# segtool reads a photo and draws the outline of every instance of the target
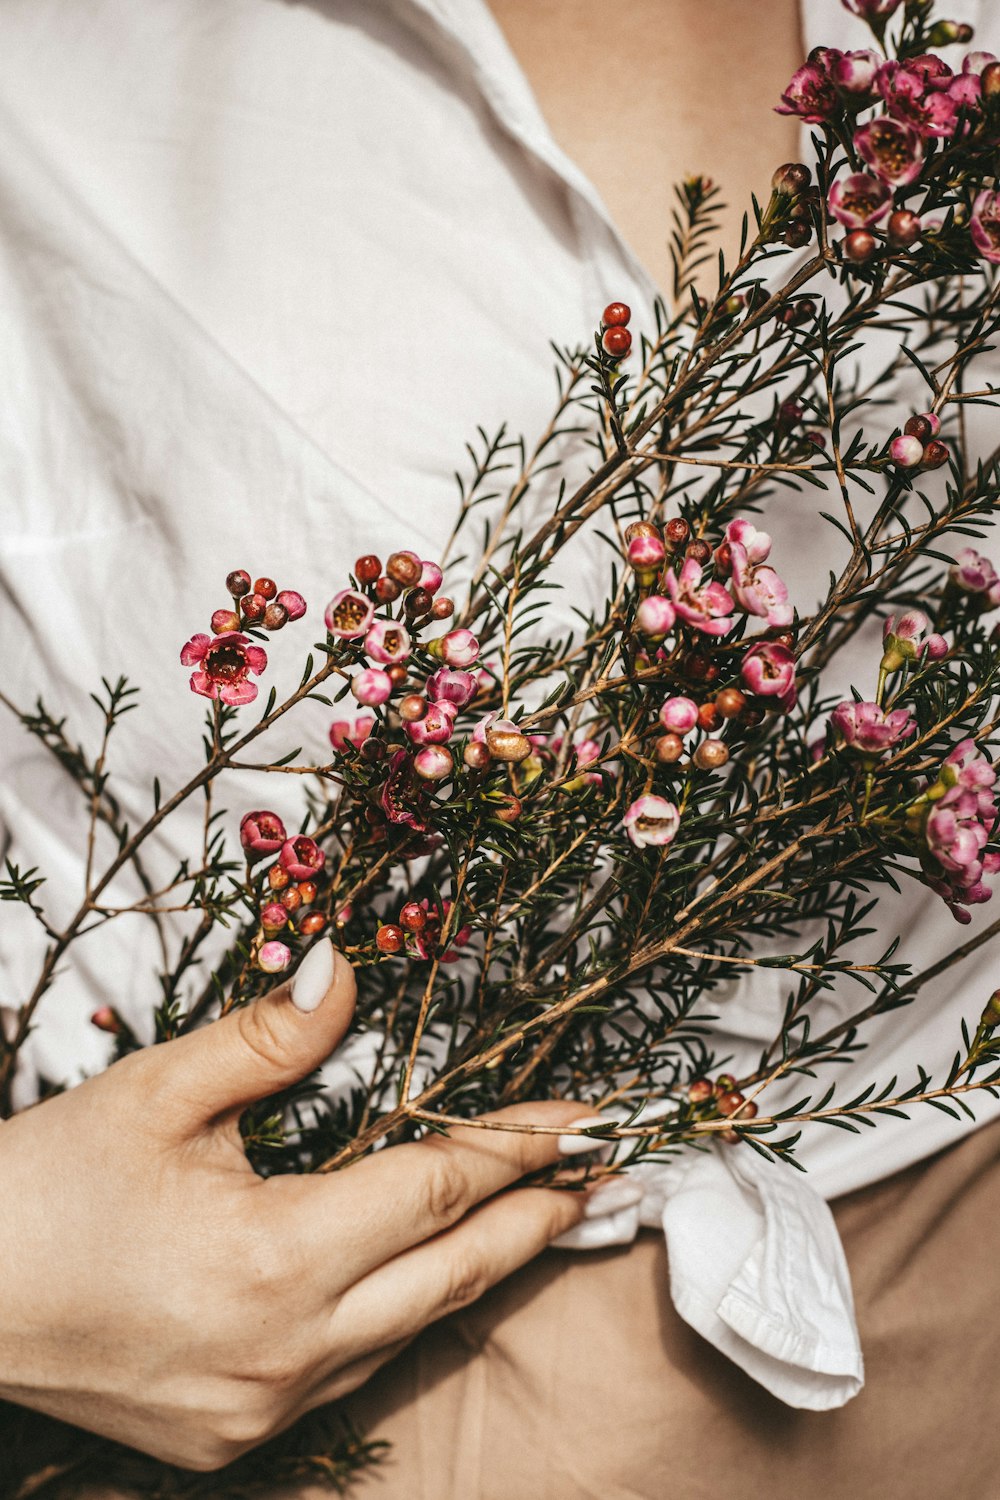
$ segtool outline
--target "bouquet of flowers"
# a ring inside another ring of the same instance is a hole
[[[237,567],[204,632],[178,644],[192,693],[207,699],[203,765],[176,790],[151,779],[148,817],[127,827],[107,769],[107,742],[137,693],[126,681],[104,682],[101,744],[86,750],[46,706],[7,705],[79,783],[91,817],[86,889],[68,922],[49,918],[42,872],[9,866],[0,894],[31,909],[42,933],[39,979],[0,1041],[0,1094],[5,1108],[36,1009],[81,935],[128,912],[170,919],[153,1031],[163,1041],[259,996],[325,932],[358,969],[359,999],[352,1068],[335,1091],[315,1080],[247,1112],[242,1126],[250,1159],[265,1173],[340,1169],[370,1150],[527,1098],[562,1094],[613,1112],[580,1134],[622,1142],[596,1173],[718,1140],[792,1165],[805,1121],[851,1128],[920,1103],[967,1112],[969,1094],[1000,1089],[1000,991],[962,1033],[950,1068],[843,1094],[827,1082],[828,1065],[856,1055],[871,1020],[912,1002],[923,985],[994,936],[998,923],[942,947],[932,970],[914,968],[891,930],[876,958],[857,956],[880,890],[922,883],[965,925],[999,871],[994,734],[1000,576],[977,547],[1000,495],[1000,450],[977,450],[970,417],[1000,394],[983,372],[998,329],[1000,60],[972,51],[953,69],[932,49],[971,38],[971,28],[933,18],[930,0],[852,0],[873,31],[872,51],[814,50],[779,105],[814,126],[815,161],[779,166],[768,199],[751,204],[736,263],[706,270],[718,190],[698,177],[677,189],[671,300],[636,340],[625,304],[605,307],[589,349],[556,349],[557,408],[534,443],[479,431],[446,556],[428,561],[406,547],[347,561],[318,602]],[[712,992],[744,970],[782,970],[787,994],[775,1032],[750,1069],[730,1072]],[[812,509],[816,548],[839,560],[819,605],[793,597],[782,576],[782,540],[760,517],[781,489]],[[606,592],[557,640],[544,628],[556,562],[583,530],[601,539]],[[213,790],[247,770],[300,779],[302,818],[294,828],[267,807],[215,807]],[[143,853],[190,798],[204,800],[204,838],[164,883],[149,876]],[[919,408],[895,412],[889,437],[865,435],[864,421],[902,370],[924,389]],[[286,629],[312,641],[294,687],[268,685],[268,639]],[[295,710],[318,701],[330,711],[329,752],[317,762],[295,748]],[[111,1004],[92,1017],[124,1053],[141,1041]],[[858,997],[834,1026],[815,1025],[816,1004],[834,987]],[[878,339],[884,358],[876,380],[859,373],[857,349]],[[112,904],[108,888],[130,872],[139,885],[131,905]],[[526,525],[527,495],[552,497],[541,524]],[[851,648],[851,693],[828,686]],[[115,838],[106,867],[93,856],[103,829]]]

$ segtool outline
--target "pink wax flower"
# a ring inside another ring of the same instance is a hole
[[[734,601],[724,586],[714,580],[702,585],[703,568],[694,558],[686,557],[678,576],[671,570],[665,574],[667,588],[677,614],[681,619],[703,633],[713,636],[725,636],[733,627],[736,621],[733,617]]]
[[[418,585],[433,595],[440,587],[443,580],[442,570],[436,562],[425,559],[422,564],[422,570]]]
[[[445,779],[453,769],[454,763],[452,755],[444,746],[437,744],[425,744],[413,756],[413,771],[422,780],[433,782]]]
[[[249,674],[261,675],[268,663],[264,648],[250,643],[249,638],[237,631],[212,638],[204,634],[196,634],[183,647],[180,657],[182,664],[200,668],[191,674],[190,687],[196,693],[235,706],[251,702],[257,697],[258,687],[249,680]]]
[[[280,902],[273,901],[265,905],[260,914],[261,925],[265,933],[270,936],[284,930],[288,923],[289,913],[285,906]]]
[[[980,791],[994,786],[997,778],[997,769],[979,749],[975,741],[970,737],[958,742],[944,760],[940,779],[950,786],[958,786],[966,790]]]
[[[636,847],[665,846],[672,842],[679,828],[680,814],[675,804],[658,795],[644,794],[632,802],[624,817],[624,825],[629,838]]]
[[[325,854],[311,837],[300,835],[286,841],[279,855],[279,863],[295,881],[311,880],[325,865]]]
[[[424,716],[416,721],[406,722],[404,726],[406,734],[414,745],[437,745],[446,743],[452,736],[454,731],[453,717],[457,711],[453,704],[443,702],[430,704]]]
[[[982,94],[982,80],[976,73],[964,72],[951,79],[948,88],[948,96],[953,102],[957,110],[964,110],[967,114],[977,111],[980,106]]]
[[[372,715],[362,715],[354,718],[353,722],[348,720],[336,720],[330,725],[329,732],[330,742],[335,751],[342,753],[348,744],[358,750],[373,731],[376,721]]]
[[[917,724],[908,710],[898,709],[885,713],[877,703],[848,700],[838,704],[831,716],[831,723],[841,736],[847,748],[866,756],[878,756],[900,744],[915,732]]]
[[[392,664],[403,661],[408,657],[412,649],[409,634],[402,624],[391,620],[374,619],[364,638],[364,651],[370,657],[381,664]]]
[[[248,861],[253,862],[279,851],[287,836],[284,824],[278,815],[268,810],[256,810],[244,814],[240,824],[240,840]]]
[[[867,229],[883,220],[892,209],[892,194],[888,185],[869,173],[854,173],[833,183],[828,196],[828,204],[831,212],[840,223],[851,229]]]
[[[635,624],[639,633],[652,639],[663,639],[673,627],[675,620],[675,610],[670,600],[660,594],[651,594],[640,603],[636,611]]]
[[[480,685],[475,674],[443,666],[429,677],[425,685],[426,696],[433,702],[447,701],[460,709],[465,707],[475,697]]]
[[[374,617],[374,606],[371,600],[353,589],[347,588],[337,593],[327,606],[324,617],[327,628],[333,636],[343,639],[357,639],[365,635]]]
[[[386,702],[392,691],[392,681],[388,674],[380,668],[365,668],[351,679],[351,690],[357,701],[364,706],[374,707]]]
[[[948,93],[935,88],[928,75],[928,70],[891,61],[881,65],[876,81],[878,89],[892,118],[911,128],[924,137],[949,137],[954,134],[957,123],[958,107],[954,98]],[[951,77],[951,70],[947,69],[945,88]]]
[[[418,833],[428,832],[428,825],[424,818],[421,800],[424,792],[415,779],[411,757],[406,750],[400,749],[393,756],[389,765],[389,773],[380,795],[380,805],[389,822],[409,827]]]
[[[287,945],[279,941],[271,940],[263,944],[259,951],[257,960],[259,968],[264,972],[270,974],[282,972],[289,967],[292,955]]]
[[[883,624],[883,656],[880,666],[883,671],[897,671],[907,662],[925,656],[931,660],[938,660],[948,653],[948,644],[942,635],[930,633],[930,620],[922,611],[914,609],[897,616],[889,616]]]
[[[730,545],[737,544],[743,548],[750,563],[755,564],[764,562],[769,555],[772,545],[772,538],[768,533],[758,530],[752,522],[745,518],[737,517],[730,521],[725,528],[725,539]]]
[[[449,667],[465,669],[477,660],[480,650],[479,640],[468,629],[458,628],[448,633],[442,638],[440,648],[442,658]]]
[[[664,561],[666,554],[665,545],[659,536],[641,534],[635,536],[628,542],[626,555],[629,563],[638,574],[656,573]]]
[[[825,66],[818,62],[809,61],[796,70],[781,97],[781,102],[776,108],[776,112],[796,116],[808,123],[823,123],[837,114],[841,107],[837,92]]]
[[[214,636],[239,632],[241,623],[240,616],[231,609],[218,609],[212,613],[210,624]]]
[[[112,1035],[121,1035],[125,1029],[124,1025],[117,1013],[111,1006],[101,1005],[90,1015],[90,1022],[96,1028]]]
[[[922,862],[931,887],[944,897],[956,919],[965,924],[971,919],[967,907],[990,900],[993,893],[982,878],[1000,873],[1000,854],[989,852],[985,847],[998,824],[995,797],[996,769],[983,755],[971,737],[959,742],[945,759],[936,784],[927,790],[933,804],[924,824],[926,851]]]
[[[307,610],[307,605],[303,596],[295,590],[282,590],[277,594],[274,602],[286,609],[288,621],[293,621],[304,616]]]
[[[901,468],[908,469],[919,467],[924,458],[924,446],[917,437],[905,434],[895,437],[890,444],[890,454],[894,463]]]
[[[842,0],[842,3],[849,11],[867,21],[889,19],[898,8],[902,0]]]
[[[889,117],[880,117],[859,128],[853,136],[856,150],[882,180],[894,186],[904,185],[918,178],[922,167],[923,150],[920,136],[911,127]]]
[[[750,614],[765,618],[770,626],[783,627],[791,623],[794,613],[792,606],[788,603],[788,588],[771,566],[751,563],[745,547],[734,541],[730,545],[732,573],[731,586],[736,599],[742,609]]]
[[[740,670],[741,680],[749,692],[757,696],[777,698],[783,710],[787,711],[795,705],[797,698],[795,671],[795,657],[791,651],[781,643],[765,641],[752,646],[744,658]]]
[[[974,548],[962,548],[957,554],[954,565],[949,571],[949,576],[953,584],[964,592],[981,597],[980,601],[982,609],[991,609],[1000,606],[1000,580],[991,561],[978,553]]]
[[[847,95],[856,103],[861,100],[868,101],[873,94],[876,75],[880,65],[879,55],[872,50],[864,49],[841,53],[832,60],[829,67],[829,75],[838,90]]]
[[[483,717],[476,726],[472,734],[473,741],[486,743],[488,731],[494,730],[515,733],[521,733],[518,725],[513,721],[500,718],[498,711],[494,710]]]
[[[601,752],[601,747],[598,741],[591,738],[584,738],[576,742],[573,747],[573,755],[578,776],[574,780],[583,784],[602,785],[604,780],[599,770],[589,771],[585,769],[599,759]],[[572,781],[569,786],[573,786]]]
[[[973,241],[981,257],[993,264],[1000,264],[1000,192],[985,190],[978,194],[974,201],[970,229]]]
[[[668,698],[661,707],[659,715],[660,721],[666,730],[683,736],[693,730],[698,721],[698,706],[691,698],[679,695]]]

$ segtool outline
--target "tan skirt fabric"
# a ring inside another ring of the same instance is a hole
[[[953,1149],[833,1205],[852,1271],[867,1372],[867,1386],[853,1402],[833,1413],[796,1412],[781,1405],[692,1332],[671,1308],[663,1241],[647,1231],[632,1248],[593,1254],[551,1251],[465,1312],[435,1326],[351,1399],[351,1410],[373,1437],[390,1438],[394,1450],[382,1468],[351,1491],[358,1500],[693,1500],[738,1494],[754,1500],[868,1500],[996,1500],[1000,1493],[1000,1128],[987,1126]]]

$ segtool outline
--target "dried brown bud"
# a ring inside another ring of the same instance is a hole
[[[679,735],[671,732],[658,737],[653,746],[654,754],[657,761],[664,764],[674,763],[680,759],[684,752],[683,742]]]
[[[463,762],[469,769],[481,771],[487,768],[491,762],[492,756],[486,744],[480,741],[471,740],[465,747],[463,753]]]
[[[427,701],[422,695],[414,693],[407,695],[400,700],[397,709],[401,719],[407,722],[417,722],[426,715],[428,706]]]
[[[707,739],[700,744],[695,751],[693,757],[695,765],[704,770],[713,770],[721,768],[729,761],[729,751],[722,741],[715,739]]]
[[[791,197],[801,193],[811,182],[811,169],[802,162],[791,162],[779,166],[772,175],[771,185],[773,190],[781,195]]]
[[[701,1104],[713,1097],[714,1092],[713,1085],[706,1079],[696,1079],[689,1086],[687,1092],[689,1101],[694,1104]]]
[[[734,687],[728,687],[720,690],[716,696],[715,703],[724,719],[734,718],[741,714],[747,703],[746,695],[739,689]]]
[[[712,550],[708,542],[701,539],[695,539],[687,545],[685,552],[686,557],[691,558],[704,567],[711,560]]]
[[[664,529],[664,537],[666,542],[671,549],[675,549],[685,545],[690,537],[690,525],[683,517],[675,517],[668,521]]]
[[[486,732],[486,742],[493,757],[503,762],[516,764],[526,759],[531,754],[531,744],[527,737],[518,731],[491,729]]]
[[[419,583],[423,570],[422,562],[414,553],[407,551],[399,551],[390,555],[386,564],[386,572],[388,576],[404,587],[412,587]]]

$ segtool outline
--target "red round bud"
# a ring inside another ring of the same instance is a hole
[[[251,591],[251,579],[249,573],[245,570],[239,569],[231,572],[227,575],[226,582],[227,589],[234,599],[239,599]]]
[[[360,585],[374,583],[381,574],[382,568],[380,559],[375,554],[365,554],[357,559],[354,566],[354,575]]]
[[[91,1014],[90,1021],[93,1026],[111,1035],[120,1035],[125,1029],[123,1024],[116,1011],[108,1005],[102,1005]]]
[[[391,554],[386,564],[386,572],[388,576],[404,587],[413,587],[419,583],[423,570],[423,562],[411,551],[399,551]]]
[[[729,760],[729,751],[722,741],[715,739],[707,739],[700,744],[694,752],[693,759],[699,769],[710,770],[721,769]]]
[[[712,701],[703,703],[698,707],[698,727],[705,732],[711,732],[719,729],[724,721],[723,715],[716,703]]]
[[[781,236],[784,243],[793,248],[801,248],[811,242],[813,232],[811,224],[800,219],[793,219],[784,229]]]
[[[707,565],[712,556],[712,550],[708,542],[702,539],[695,539],[689,543],[685,550],[685,556],[692,559],[702,566]]]
[[[463,761],[466,767],[471,770],[482,771],[488,767],[493,758],[487,745],[479,741],[469,741],[463,751]]]
[[[981,76],[982,94],[983,98],[992,99],[1000,96],[1000,62],[995,61],[988,64],[983,70]]]
[[[505,824],[512,824],[518,820],[522,812],[522,802],[515,796],[507,794],[498,805],[494,805],[492,809],[492,815]]]
[[[606,306],[603,312],[601,321],[604,328],[617,327],[623,327],[629,323],[631,316],[631,311],[628,305],[621,302],[612,302]]]
[[[404,932],[398,925],[389,923],[381,925],[376,933],[375,940],[378,950],[384,954],[396,954],[403,948],[405,940]]]
[[[254,592],[263,596],[264,600],[270,600],[274,598],[277,593],[277,585],[273,579],[267,577],[263,577],[256,580],[253,585]]]
[[[266,608],[263,619],[264,628],[271,631],[276,631],[282,628],[287,622],[289,617],[287,609],[282,605],[276,602],[271,602]]]
[[[429,613],[433,605],[433,597],[428,590],[418,587],[411,590],[406,596],[404,602],[406,613],[410,616],[416,616]]]
[[[607,328],[602,336],[601,343],[605,353],[614,360],[620,360],[626,357],[631,349],[632,341],[632,336],[625,327],[616,326]]]
[[[910,210],[900,209],[891,213],[886,226],[889,243],[896,248],[907,248],[921,237],[921,223],[919,217]]]
[[[869,231],[862,229],[857,229],[850,232],[843,241],[843,250],[846,258],[856,264],[865,264],[873,258],[877,249],[877,242],[875,238]]]
[[[378,764],[384,759],[386,752],[385,743],[376,737],[369,737],[361,745],[360,753],[363,760],[369,764]]]
[[[299,931],[304,936],[313,936],[323,931],[327,924],[327,918],[322,913],[316,912],[304,915],[299,924]]]
[[[672,732],[659,736],[656,740],[653,747],[655,759],[662,764],[669,764],[678,761],[684,753],[683,741],[678,734]]]
[[[408,679],[408,674],[405,667],[401,664],[398,663],[390,665],[386,670],[394,689],[404,686]]]
[[[730,719],[739,716],[745,708],[747,703],[746,695],[739,689],[735,687],[728,687],[720,690],[716,697],[715,702],[723,718]]]
[[[397,599],[402,592],[402,585],[392,578],[384,575],[378,578],[374,586],[376,597],[380,603],[390,603]]]
[[[675,549],[685,545],[690,537],[690,525],[684,518],[676,517],[668,521],[664,527],[664,537],[669,546]]]
[[[771,183],[773,191],[785,196],[794,197],[810,185],[811,171],[807,165],[799,162],[781,164],[773,173]]]
[[[290,885],[291,877],[285,868],[276,864],[268,870],[268,883],[271,891],[282,891]]]
[[[923,467],[927,469],[936,469],[949,462],[950,454],[947,445],[937,439],[933,439],[926,446],[924,450]]]
[[[713,1085],[706,1079],[695,1079],[689,1086],[687,1092],[689,1101],[694,1104],[701,1104],[713,1097],[714,1093]]]
[[[922,445],[926,445],[933,436],[932,426],[925,416],[913,416],[905,422],[904,430],[905,434],[916,438]]]
[[[439,597],[434,600],[431,610],[431,615],[434,620],[441,620],[449,618],[454,614],[454,603],[452,599],[448,597]]]
[[[750,1119],[756,1112],[756,1107],[747,1103],[743,1094],[736,1090],[732,1090],[721,1095],[718,1100],[717,1105],[720,1113],[728,1117],[740,1110],[741,1118]]]
[[[290,886],[282,892],[280,899],[281,903],[288,912],[293,913],[298,910],[303,905],[301,894],[296,886]]]
[[[397,710],[401,718],[406,722],[416,722],[420,720],[426,715],[428,707],[427,701],[421,694],[407,694],[398,704]]]
[[[418,902],[411,901],[404,904],[399,913],[399,925],[408,932],[415,933],[422,931],[427,925],[428,918],[426,909]]]
[[[311,881],[301,881],[296,888],[304,904],[310,904],[315,901],[317,893],[317,887],[315,882]]]
[[[262,594],[254,593],[246,595],[241,601],[241,608],[245,623],[255,623],[262,620],[267,608],[267,601]]]

